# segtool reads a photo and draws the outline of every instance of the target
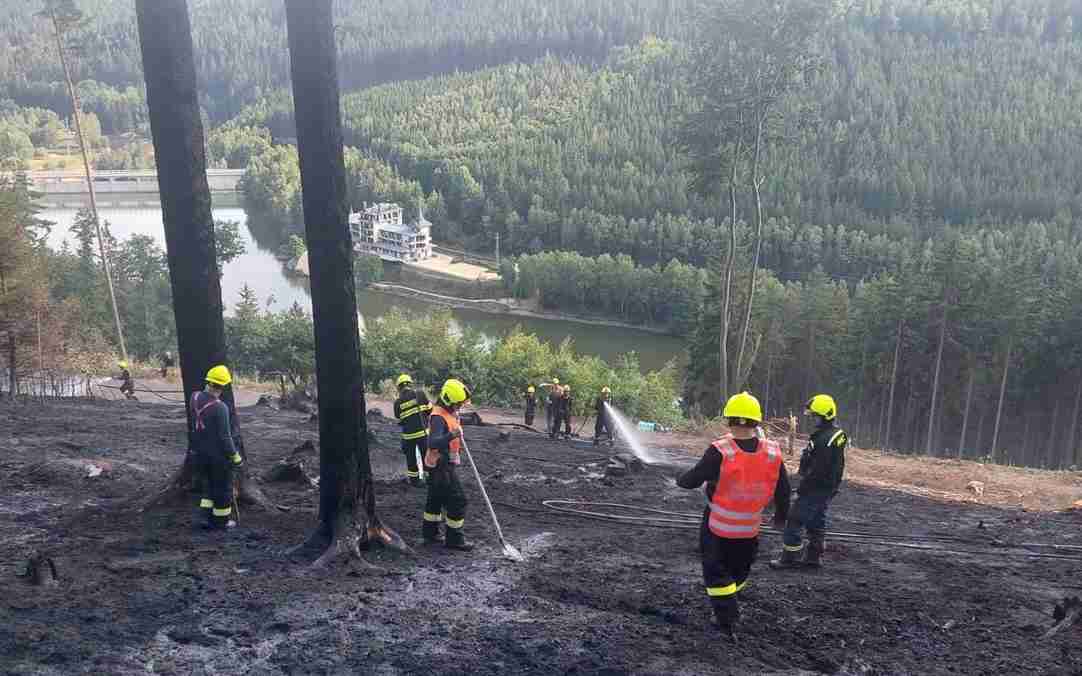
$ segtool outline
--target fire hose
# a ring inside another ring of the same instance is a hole
[[[908,536],[885,533],[828,531],[827,535],[833,539],[875,546],[898,547],[925,551],[932,553],[962,555],[976,555],[989,554],[987,550],[945,548],[939,545],[966,546],[981,546],[1008,555],[1082,562],[1082,546],[1041,543],[1010,543],[999,541],[990,542],[945,535]],[[579,518],[586,518],[630,525],[678,529],[698,530],[701,526],[701,514],[683,513],[625,504],[557,499],[542,500],[542,505],[549,510]],[[781,535],[780,531],[764,524],[760,531],[768,535]],[[1054,552],[1080,553],[1074,556],[1063,554],[1040,552],[1033,549],[1050,549]],[[610,510],[620,510],[633,513],[614,513]]]

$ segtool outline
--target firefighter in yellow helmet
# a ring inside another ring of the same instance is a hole
[[[732,396],[726,403],[723,413],[731,432],[714,442],[696,465],[676,480],[681,488],[696,489],[704,484],[708,486],[707,503],[700,532],[703,578],[718,628],[732,637],[739,615],[738,594],[745,588],[757,551],[762,511],[770,502],[774,502],[774,522],[780,528],[788,512],[791,487],[778,443],[756,437],[756,428],[763,420],[758,399],[746,392]]]
[[[228,405],[220,398],[233,380],[227,366],[217,365],[209,370],[206,376],[204,389],[193,393],[190,403],[190,420],[196,471],[203,479],[203,490],[200,507],[206,518],[205,527],[211,529],[231,528],[236,525],[232,517],[233,491],[232,473],[234,469],[242,464],[243,460],[234,442]]]
[[[525,395],[525,408],[524,421],[526,426],[532,427],[535,416],[537,402],[535,386],[529,385],[527,388]]]
[[[393,405],[394,415],[401,427],[401,450],[405,456],[407,481],[413,486],[418,487],[424,486],[417,462],[417,457],[427,451],[427,436],[428,418],[432,407],[422,389],[415,388],[411,377],[407,374],[402,374],[396,380],[399,395]]]
[[[614,438],[610,416],[610,408],[611,390],[608,386],[604,386],[601,390],[600,394],[595,401],[595,425],[593,445],[597,447],[602,440],[606,440],[610,445],[614,445]]]
[[[445,521],[446,529],[445,544],[447,548],[465,551],[472,550],[472,545],[466,542],[463,533],[466,499],[462,486],[457,476],[457,468],[461,463],[461,444],[462,430],[459,414],[460,409],[470,398],[470,392],[466,385],[457,379],[448,379],[442,387],[438,399],[429,418],[428,445],[424,463],[429,476],[427,499],[423,514],[422,535],[424,544],[434,544],[440,541],[440,523]]]
[[[120,373],[117,379],[121,381],[120,391],[127,399],[136,400],[134,382],[131,373],[129,363],[122,360],[117,363]]]
[[[794,510],[789,514],[783,537],[783,549],[779,558],[771,561],[771,567],[779,569],[804,567],[819,568],[824,547],[827,524],[827,513],[830,503],[839,490],[844,473],[845,451],[848,441],[846,433],[836,425],[837,407],[833,397],[825,394],[817,394],[806,403],[805,415],[814,420],[815,428],[800,460],[798,495]],[[808,542],[804,545],[802,535],[803,530],[807,530]]]

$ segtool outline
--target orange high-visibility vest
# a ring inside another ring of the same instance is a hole
[[[711,500],[708,527],[713,534],[719,537],[735,539],[750,539],[758,536],[763,510],[772,500],[783,460],[779,445],[775,442],[759,438],[757,451],[753,453],[746,452],[739,448],[730,434],[712,443],[723,457],[716,489]]]
[[[442,406],[438,405],[432,408],[430,416],[430,425],[432,418],[439,417],[444,420],[449,432],[461,431],[462,427],[458,415],[449,411]],[[450,465],[461,465],[461,438],[451,439],[448,450]],[[439,458],[439,449],[429,448],[425,455],[425,467],[433,468],[437,466]],[[431,426],[427,433],[431,436]]]

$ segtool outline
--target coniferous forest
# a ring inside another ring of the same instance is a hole
[[[1060,468],[1082,464],[1082,90],[1082,0],[939,2],[856,2],[816,40],[823,67],[782,104],[789,115],[764,154],[762,246],[751,317],[747,384],[775,415],[795,411],[816,390],[835,394],[855,443]],[[700,41],[693,0],[533,0],[449,2],[340,3],[338,29],[348,170],[352,201],[393,200],[425,211],[443,241],[491,253],[498,233],[507,260],[502,272],[510,295],[537,298],[543,307],[665,327],[689,339],[683,399],[690,412],[716,414],[722,265],[729,252],[729,202],[725,185],[697,190],[680,135],[682,121],[698,104],[692,76]],[[244,167],[247,208],[286,231],[299,223],[300,185],[287,85],[289,68],[280,2],[191,2],[210,158],[217,166]],[[71,115],[49,34],[30,3],[6,3],[0,21],[0,156],[32,156]],[[119,0],[80,1],[88,20],[78,54],[79,92],[104,136],[145,133],[146,117],[132,7]],[[751,191],[739,187],[734,307],[744,307],[755,239]]]

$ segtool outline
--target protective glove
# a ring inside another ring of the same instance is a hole
[[[243,465],[243,458],[239,452],[234,452],[230,458],[232,463],[233,467],[238,468]]]

